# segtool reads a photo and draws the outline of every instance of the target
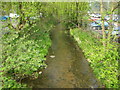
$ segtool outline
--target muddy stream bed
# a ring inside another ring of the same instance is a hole
[[[46,64],[48,65],[47,67],[43,72],[37,79],[33,80],[29,80],[23,81],[34,88],[95,88],[99,87],[99,85],[96,78],[95,77],[92,71],[92,70],[89,65],[83,54],[82,50],[78,47],[76,42],[74,40],[65,30],[60,23],[59,25],[57,25],[51,33],[52,45],[47,56]]]

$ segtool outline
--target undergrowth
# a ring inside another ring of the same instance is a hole
[[[78,43],[79,47],[82,48],[82,49],[84,53],[86,58],[90,64],[90,65],[92,68],[96,76],[100,81],[102,84],[103,85],[107,88],[118,88],[118,60],[120,59],[118,53],[118,48],[116,43],[109,43],[107,48],[105,50],[101,42],[102,41],[97,39],[93,36],[95,35],[89,32],[90,31],[81,30],[77,28],[76,29],[72,29],[71,28],[70,33]]]
[[[2,57],[1,61],[2,61],[0,76],[2,76],[3,84],[3,88],[22,88],[29,87],[25,84],[23,84],[22,85],[21,80],[27,77],[36,78],[38,77],[39,73],[42,69],[46,68],[47,65],[46,65],[44,61],[46,60],[46,56],[48,52],[48,49],[51,45],[51,41],[49,35],[49,31],[52,27],[52,24],[46,23],[48,24],[39,24],[39,22],[36,26],[36,24],[30,27],[27,27],[20,31],[10,30],[10,32],[3,35],[2,40]]]

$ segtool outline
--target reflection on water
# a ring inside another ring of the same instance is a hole
[[[94,76],[92,71],[88,64],[88,63],[84,57],[82,52],[78,47],[76,43],[74,42],[73,38],[70,37],[69,34],[65,33],[64,29],[60,23],[59,26],[58,24],[51,33],[52,43],[52,45],[50,49],[49,50],[49,54],[48,54],[46,62],[48,66],[39,77],[38,79],[29,81],[27,79],[26,83],[31,86],[35,88],[86,88],[91,87],[96,88],[98,87],[98,83],[95,77]]]

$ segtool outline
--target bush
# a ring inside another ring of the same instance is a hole
[[[90,64],[90,65],[92,68],[96,76],[101,82],[101,83],[106,86],[104,87],[111,88],[118,88],[118,62],[119,58],[117,49],[118,49],[117,45],[114,43],[109,44],[108,47],[108,49],[107,47],[105,51],[104,48],[102,44],[99,39],[94,38],[94,35],[89,33],[88,31],[84,31],[77,28],[77,29],[70,30],[70,33],[78,43],[79,47],[82,48],[83,52],[84,52],[85,56]]]
[[[9,77],[3,77],[4,87],[5,88],[23,88],[28,87],[24,84],[18,83],[14,80]]]
[[[25,28],[24,30],[18,31],[12,30],[8,33],[3,36],[2,39],[3,41],[2,46],[3,44],[2,51],[2,66],[1,70],[4,72],[0,72],[4,77],[3,78],[3,88],[15,88],[26,87],[26,85],[20,83],[23,78],[30,77],[37,78],[38,76],[38,71],[40,71],[47,66],[46,65],[44,61],[45,60],[46,60],[45,56],[47,55],[48,51],[48,49],[51,45],[51,41],[49,35],[49,31],[51,28],[52,27],[51,24],[46,24],[46,28],[45,26],[38,27],[38,25],[35,25],[30,28],[30,27]]]

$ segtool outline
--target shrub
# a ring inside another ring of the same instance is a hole
[[[85,56],[90,64],[90,65],[92,68],[96,76],[101,82],[104,85],[108,88],[118,88],[118,62],[119,58],[117,49],[119,48],[117,47],[116,43],[109,43],[108,45],[108,49],[107,47],[105,51],[104,48],[102,44],[99,39],[94,38],[94,35],[93,35],[86,31],[81,30],[77,28],[78,29],[74,29],[70,30],[70,33],[78,43],[79,47],[82,48],[83,52],[84,52]]]
[[[24,30],[18,31],[12,30],[8,33],[3,35],[2,39],[3,41],[2,46],[3,44],[2,51],[2,66],[1,70],[4,72],[0,72],[4,77],[3,78],[3,88],[19,88],[26,87],[26,85],[25,84],[21,84],[21,81],[23,78],[30,77],[36,78],[38,75],[38,71],[40,71],[47,66],[46,65],[44,61],[45,60],[46,60],[45,56],[47,55],[48,51],[48,49],[51,45],[51,41],[49,35],[49,31],[51,28],[52,27],[51,24],[47,24],[48,26],[37,27],[39,26],[37,25],[35,25],[30,28],[30,27],[25,28]]]

